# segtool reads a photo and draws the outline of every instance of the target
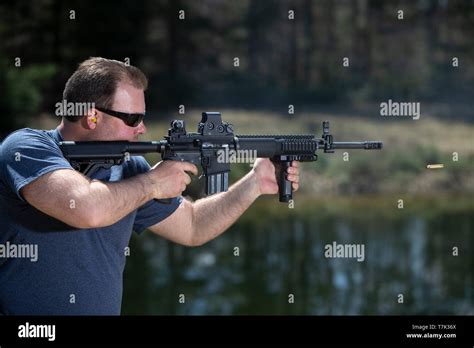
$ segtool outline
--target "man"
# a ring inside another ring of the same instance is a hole
[[[224,232],[261,194],[274,194],[278,192],[273,164],[267,159],[258,159],[250,172],[226,192],[191,202],[180,197],[191,180],[188,172],[197,175],[197,169],[193,164],[174,161],[163,161],[151,168],[143,157],[136,156],[120,165],[107,169],[102,169],[89,178],[74,170],[63,156],[58,146],[59,141],[121,140],[134,141],[147,131],[143,121],[145,110],[144,92],[147,87],[147,81],[141,70],[117,61],[100,58],[90,58],[82,63],[66,84],[62,98],[69,103],[91,102],[95,104],[84,115],[63,117],[59,126],[52,131],[21,129],[8,136],[0,147],[0,244],[9,249],[38,250],[35,258],[20,257],[18,251],[14,257],[0,257],[0,313],[10,315],[120,315],[122,295],[122,279],[125,262],[125,249],[128,245],[132,230],[140,233],[146,229],[177,243],[188,246],[199,246]],[[296,162],[288,170],[288,178],[292,183],[294,191],[298,189],[298,166]],[[173,198],[171,204],[161,204],[153,199]]]

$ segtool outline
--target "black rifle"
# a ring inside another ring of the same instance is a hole
[[[292,198],[292,184],[287,178],[287,170],[291,165],[292,160],[304,162],[317,160],[316,150],[320,149],[327,153],[332,153],[336,149],[363,149],[370,150],[382,148],[383,143],[379,141],[341,142],[334,142],[333,137],[329,132],[329,121],[323,121],[323,133],[321,138],[316,138],[312,135],[234,135],[233,126],[222,121],[220,113],[214,112],[204,112],[196,133],[187,133],[183,119],[171,121],[171,127],[165,140],[145,142],[111,141],[88,141],[84,142],[64,141],[59,144],[64,156],[76,170],[80,171],[85,175],[90,175],[98,168],[103,167],[107,168],[120,164],[130,156],[155,152],[160,153],[163,160],[173,160],[190,162],[201,167],[206,178],[206,194],[210,195],[228,190],[228,177],[230,170],[230,160],[218,160],[225,154],[254,153],[257,157],[270,158],[276,166],[280,202],[289,202]],[[159,200],[165,203],[171,200]]]

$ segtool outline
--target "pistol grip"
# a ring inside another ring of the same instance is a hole
[[[292,182],[287,179],[288,172],[287,171],[290,166],[291,168],[291,161],[276,162],[276,177],[278,182],[279,192],[279,202],[289,202],[292,198],[293,189],[292,188]]]

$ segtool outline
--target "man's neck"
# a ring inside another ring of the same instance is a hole
[[[64,121],[62,121],[60,125],[56,128],[64,141],[79,141],[83,140],[79,133],[70,128],[73,128],[71,127],[65,126]]]

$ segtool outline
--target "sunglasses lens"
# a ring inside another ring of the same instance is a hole
[[[130,118],[128,118],[127,122],[126,122],[128,126],[135,127],[136,127],[140,124],[143,119],[143,115],[139,115],[135,114],[133,115],[131,115]]]
[[[145,114],[136,113],[130,114],[107,109],[103,108],[96,107],[96,109],[109,115],[121,119],[127,126],[132,127],[136,127],[141,123],[144,118]]]

